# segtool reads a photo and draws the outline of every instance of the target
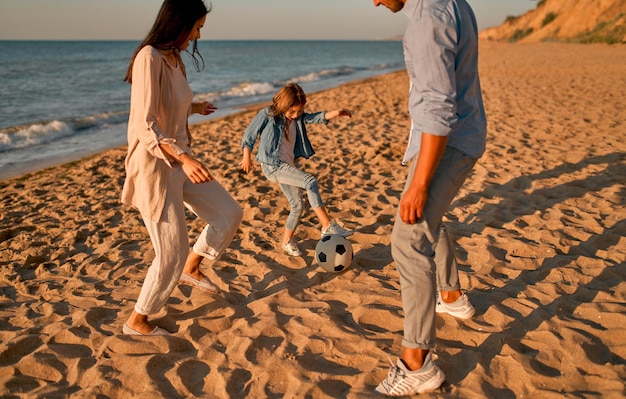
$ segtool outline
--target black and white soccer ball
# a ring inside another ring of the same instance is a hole
[[[315,250],[315,259],[320,267],[329,272],[333,272],[337,273],[345,270],[350,266],[353,259],[353,249],[351,243],[344,237],[340,235],[328,235],[321,238],[317,244]]]

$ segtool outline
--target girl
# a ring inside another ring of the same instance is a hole
[[[284,252],[291,256],[302,256],[297,244],[292,238],[299,223],[303,211],[302,202],[302,189],[306,190],[308,199],[312,208],[322,224],[321,236],[336,234],[349,237],[353,232],[343,228],[329,218],[320,195],[317,178],[298,169],[293,162],[300,157],[309,158],[314,152],[308,138],[305,125],[310,123],[327,124],[329,120],[342,116],[352,117],[350,111],[345,109],[326,112],[304,113],[306,97],[301,87],[296,84],[287,84],[276,93],[271,106],[260,111],[250,124],[242,138],[243,158],[240,165],[247,174],[253,167],[251,156],[256,140],[260,137],[259,150],[256,157],[261,164],[263,173],[270,181],[277,182],[287,198],[290,208],[281,245]]]
[[[242,209],[214,178],[202,162],[194,158],[191,152],[187,118],[190,113],[210,114],[216,109],[211,103],[192,103],[192,92],[186,80],[186,71],[180,54],[193,44],[191,53],[197,70],[201,69],[201,58],[197,50],[197,41],[209,10],[202,0],[165,0],[149,34],[135,51],[125,78],[131,85],[130,113],[128,128],[128,153],[125,161],[126,175],[122,195],[122,202],[138,208],[149,233],[155,252],[155,258],[149,268],[138,299],[133,311],[123,328],[123,333],[133,335],[164,335],[170,333],[148,322],[148,315],[156,313],[163,307],[179,281],[205,291],[217,293],[218,289],[198,268],[203,258],[215,260],[230,243],[242,219]],[[185,216],[185,205],[207,224],[190,252]]]

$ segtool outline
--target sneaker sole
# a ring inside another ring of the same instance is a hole
[[[334,235],[339,235],[345,238],[346,238],[353,235],[354,233],[354,231],[347,231],[349,232],[341,233],[322,233],[321,235],[322,237]]]
[[[420,386],[420,387],[417,391],[418,394],[420,394],[437,389],[442,385],[445,380],[445,376],[443,372],[438,368],[437,369],[436,374],[430,379]]]
[[[281,248],[283,253],[289,256],[301,257],[302,255],[302,253],[297,253],[289,252],[286,250]]]
[[[436,308],[436,313],[443,314],[443,313],[448,314],[453,317],[464,320],[471,319],[475,314],[475,308],[470,311],[465,312],[461,313],[451,312],[449,311],[445,308]]]
[[[415,394],[420,394],[424,393],[438,389],[442,385],[445,380],[445,375],[442,370],[437,367],[436,374],[427,381],[421,384],[419,388],[415,390]],[[393,396],[410,396],[414,394],[403,394],[393,393],[389,391],[381,384],[375,388],[374,391],[384,395]]]

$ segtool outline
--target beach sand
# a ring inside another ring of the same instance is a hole
[[[257,108],[192,127],[196,152],[244,208],[244,219],[232,244],[219,261],[203,263],[203,270],[225,293],[216,297],[182,285],[175,289],[166,307],[152,319],[160,326],[174,332],[170,337],[134,337],[121,335],[121,327],[131,311],[154,252],[138,212],[120,204],[125,148],[0,182],[0,397],[146,398],[367,398],[388,371],[388,353],[395,361],[400,349],[403,314],[397,273],[390,252],[390,232],[407,170],[399,165],[410,123],[407,112],[407,73],[397,72],[309,95],[308,111],[348,107],[355,114],[309,130],[317,155],[300,165],[317,176],[330,214],[358,232],[351,238],[355,254],[351,268],[340,274],[326,273],[314,263],[314,249],[320,234],[316,218],[308,207],[296,235],[305,256],[291,259],[277,248],[287,213],[286,199],[258,168],[248,176],[238,170],[241,137]],[[482,42],[480,64],[489,128],[487,151],[452,205],[446,222],[458,250],[462,284],[478,312],[469,322],[437,315],[436,361],[448,377],[442,388],[424,397],[453,398],[623,398],[626,394],[626,211],[625,207],[626,131],[626,46],[547,44],[509,44]],[[190,240],[194,240],[203,224],[189,214]]]

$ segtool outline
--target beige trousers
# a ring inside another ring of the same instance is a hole
[[[199,184],[194,184],[189,180],[180,167],[176,167],[171,170],[163,213],[159,221],[155,222],[143,216],[144,223],[148,231],[155,252],[155,256],[144,280],[135,308],[136,313],[148,315],[158,312],[166,303],[177,284],[182,273],[189,250],[189,240],[186,222],[185,206],[207,224],[193,247],[194,252],[214,261],[229,246],[242,220],[243,212],[239,205],[217,181]]]

